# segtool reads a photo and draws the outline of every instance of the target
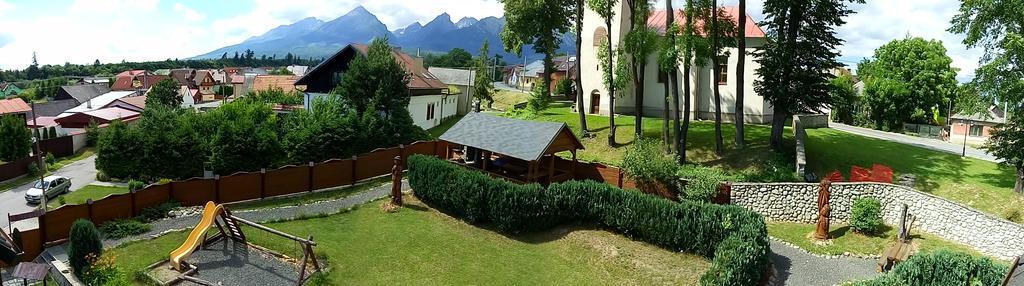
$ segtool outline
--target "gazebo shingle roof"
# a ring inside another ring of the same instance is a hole
[[[480,113],[469,113],[440,137],[441,140],[494,152],[523,160],[534,161],[539,159],[548,152],[549,147],[563,134],[568,134],[578,149],[582,149],[583,147],[564,123],[519,120]]]

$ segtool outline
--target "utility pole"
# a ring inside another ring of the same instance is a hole
[[[966,157],[966,150],[967,138],[970,132],[971,123],[970,120],[965,120],[965,131],[963,144],[962,157]]]
[[[45,185],[44,179],[46,172],[47,168],[43,159],[43,156],[41,156],[40,140],[38,132],[32,132],[33,136],[35,136],[35,150],[34,154],[37,158],[39,169],[39,183],[42,188],[41,201],[41,206],[45,214],[47,204],[47,195],[46,193],[49,186]],[[37,119],[34,107],[34,99],[31,105],[33,121],[33,126],[37,126]]]

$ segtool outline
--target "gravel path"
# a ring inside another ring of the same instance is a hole
[[[770,259],[776,270],[776,276],[773,280],[775,285],[826,286],[840,284],[849,281],[871,279],[878,275],[876,271],[876,260],[849,257],[825,258],[809,254],[802,250],[771,240],[770,245],[772,252]]]
[[[391,182],[368,190],[338,199],[317,202],[296,206],[233,212],[234,215],[247,220],[260,223],[274,221],[289,220],[304,217],[338,213],[342,210],[388,196],[391,188]],[[106,247],[115,247],[126,242],[147,239],[157,236],[169,231],[189,229],[195,226],[201,220],[199,215],[164,219],[151,223],[151,230],[143,234],[116,240],[103,241]],[[407,181],[403,181],[403,191],[411,190]]]
[[[297,267],[265,252],[253,249],[243,244],[237,243],[229,239],[225,239],[201,249],[192,254],[188,260],[200,270],[195,274],[197,278],[227,286],[236,285],[240,286],[249,285],[294,285],[298,279]],[[200,285],[195,283],[185,281],[178,285]]]

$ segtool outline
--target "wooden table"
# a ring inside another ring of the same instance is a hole
[[[883,252],[878,262],[878,272],[888,271],[897,263],[905,261],[909,257],[912,247],[909,242],[904,242],[896,241]]]

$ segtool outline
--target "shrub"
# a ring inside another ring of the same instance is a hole
[[[55,127],[50,127],[49,130],[48,135],[49,137],[47,138],[57,138],[57,132]]]
[[[751,170],[744,171],[742,174],[742,181],[747,182],[763,182],[767,183],[774,182],[799,182],[803,180],[796,175],[795,167],[788,163],[789,162],[780,156],[767,160],[758,168]]]
[[[102,182],[109,182],[112,180],[111,179],[104,171],[100,170],[96,172],[96,180]]]
[[[129,285],[127,278],[116,266],[114,259],[115,258],[95,255],[91,255],[87,258],[90,262],[90,267],[80,276],[82,281],[87,285],[97,285],[112,286]]]
[[[30,176],[34,176],[39,174],[40,170],[38,164],[34,161],[32,162],[30,162],[27,168],[28,174]]]
[[[1000,285],[1007,272],[1008,268],[985,257],[973,257],[969,254],[942,249],[931,252],[921,253],[912,256],[906,261],[896,265],[890,272],[871,280],[856,282],[855,285],[868,286],[909,285],[935,285],[939,286],[970,285]]]
[[[558,224],[574,221],[591,221],[622,234],[674,251],[684,251],[701,255],[712,259],[712,267],[701,279],[701,285],[753,285],[759,282],[768,265],[768,244],[766,227],[760,215],[738,207],[688,202],[678,203],[635,191],[627,191],[596,181],[574,181],[552,184],[545,190],[537,184],[519,185],[498,179],[493,179],[481,173],[464,169],[440,159],[419,155],[409,157],[409,181],[416,196],[433,206],[474,223],[491,223],[501,231],[512,232],[546,229]]]
[[[736,176],[731,175],[721,169],[712,167],[706,167],[688,164],[681,167],[677,174],[680,177],[688,180],[687,184],[680,195],[681,198],[686,200],[704,202],[709,202],[718,192],[719,183],[726,181],[736,181]]]
[[[673,189],[677,182],[677,178],[676,173],[679,167],[672,156],[664,154],[665,148],[660,142],[648,139],[640,139],[633,144],[632,148],[628,149],[624,155],[622,167],[629,178],[641,184],[646,184],[661,183]]]
[[[51,153],[46,153],[45,160],[45,161],[48,166],[52,166],[56,161],[56,160],[55,156]]]
[[[121,220],[114,220],[106,222],[101,225],[99,230],[102,232],[107,239],[117,239],[142,234],[147,232],[152,228],[147,224],[135,219],[123,219]]]
[[[851,208],[850,221],[850,225],[853,230],[859,233],[870,234],[874,234],[878,233],[882,230],[883,224],[881,216],[881,205],[878,199],[871,197],[862,197],[855,200]]]
[[[1007,220],[1020,223],[1024,222],[1024,212],[1023,212],[1019,209],[1007,209],[1007,210],[1003,212],[1003,218]]]
[[[128,184],[129,190],[134,191],[140,190],[141,189],[145,187],[145,183],[142,182],[137,180],[129,180]]]
[[[84,219],[78,219],[73,224],[70,231],[68,252],[70,265],[77,276],[82,277],[82,275],[90,266],[89,256],[100,257],[103,251],[103,247],[100,238],[100,233],[92,222]]]
[[[142,209],[138,218],[143,222],[150,222],[161,219],[166,217],[169,212],[174,209],[180,207],[180,203],[173,200],[168,201],[152,207]]]

